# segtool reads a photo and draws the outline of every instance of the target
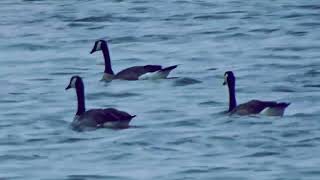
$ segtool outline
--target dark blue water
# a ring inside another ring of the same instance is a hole
[[[223,0],[219,1],[201,0],[189,1],[185,0],[157,1],[129,0],[95,1],[63,0],[59,1],[39,0],[1,0],[0,5],[0,84],[0,179],[49,179],[82,179],[146,180],[155,179],[180,180],[184,179],[281,180],[319,179],[320,175],[320,112],[320,12],[320,1],[312,0],[307,1],[275,0],[262,2],[254,0]],[[74,132],[69,126],[76,109],[75,92],[63,90],[72,75],[80,75],[85,79],[87,107],[115,107],[137,115],[128,130],[101,129],[87,132]],[[101,53],[89,54],[95,40],[102,38],[109,40],[113,69],[117,72],[127,67],[147,64],[180,65],[170,76],[181,77],[177,79],[151,81],[114,81],[109,84],[100,82],[103,70],[103,61]],[[291,102],[283,118],[259,116],[230,117],[220,113],[228,108],[227,89],[222,86],[223,75],[226,70],[233,70],[237,77],[237,102],[244,102],[251,99],[274,100]]]

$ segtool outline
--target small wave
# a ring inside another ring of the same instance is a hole
[[[305,5],[295,6],[298,8],[308,9],[319,10],[320,9],[320,5],[316,4],[312,4],[314,5]]]
[[[246,120],[240,121],[239,120],[239,124],[243,125],[247,125],[251,126],[252,125],[266,125],[271,124],[274,122],[272,121],[261,121],[261,119],[260,119],[263,115],[258,114],[256,115],[248,115],[248,118],[251,118]],[[256,119],[258,120],[255,121],[253,120]],[[272,117],[267,117],[270,118],[274,118]],[[254,119],[252,119],[253,117]]]
[[[3,129],[15,126],[15,124],[11,123],[13,124],[0,124],[0,129]]]
[[[312,28],[316,28],[320,26],[320,23],[318,22],[305,22],[303,23],[298,23],[299,26],[302,26]]]
[[[22,1],[29,2],[41,2],[43,0],[24,0]]]
[[[141,13],[147,13],[149,11],[153,10],[154,8],[146,6],[138,6],[140,7],[135,7],[129,8],[129,10],[134,12]]]
[[[218,70],[218,68],[217,68],[209,68],[205,70],[212,71]]]
[[[284,137],[288,138],[289,137],[297,137],[303,135],[310,134],[310,131],[306,130],[292,130],[290,131],[281,133],[281,136]]]
[[[167,143],[167,144],[172,145],[180,145],[190,143],[195,143],[195,139],[199,136],[192,136],[194,137],[190,137],[178,138],[173,141]]]
[[[8,48],[19,49],[32,50],[30,51],[42,50],[51,49],[52,47],[50,46],[37,44],[27,43],[19,43],[21,44],[16,44],[8,46],[7,46]]]
[[[32,78],[27,80],[34,81],[52,81],[55,79],[49,78]]]
[[[119,21],[120,22],[135,22],[142,21],[144,18],[128,16],[124,16],[116,17],[110,14],[106,14],[108,15],[100,16],[94,16],[86,17],[78,19],[73,20],[73,22],[115,22]]]
[[[233,141],[237,140],[233,137],[227,136],[210,136],[209,138],[210,142],[212,140],[219,140],[224,142],[227,141]]]
[[[168,40],[175,39],[176,36],[175,35],[161,34],[151,34],[147,35],[144,35],[144,36],[140,38],[143,42],[147,42],[162,41]]]
[[[241,29],[239,28],[241,27],[234,26],[233,27],[229,27],[224,30],[229,31],[233,31]]]
[[[248,32],[252,32],[263,33],[268,34],[281,30],[279,28],[275,28],[271,29],[267,28],[256,28],[258,29],[253,29]]]
[[[15,103],[20,102],[20,100],[14,99],[9,99],[7,100],[0,100],[1,103]],[[10,94],[10,93],[9,92],[9,94]]]
[[[262,68],[260,67],[264,66],[268,68],[272,68],[271,69],[273,68],[286,69],[293,69],[295,70],[301,68],[301,65],[299,64],[283,64],[275,63],[271,63],[269,64],[254,64],[253,67],[258,68]]]
[[[31,20],[25,21],[25,24],[37,24],[47,21],[44,19],[33,19],[35,20]]]
[[[309,147],[310,148],[315,146],[315,145],[307,143],[297,143],[293,144],[285,145],[285,147],[294,148],[298,148],[298,147],[302,148],[306,148]]]
[[[107,26],[104,25],[101,25],[99,26],[89,27],[86,29],[91,30],[103,29]]]
[[[226,11],[216,12],[216,14],[242,14],[247,12],[248,11],[235,10],[233,11]]]
[[[194,14],[190,13],[184,13],[182,14],[178,14],[162,19],[165,21],[180,21],[185,20],[189,18]]]
[[[118,161],[125,159],[127,159],[131,157],[132,157],[133,154],[131,153],[122,153],[118,154],[111,154],[108,159]]]
[[[73,23],[69,23],[68,26],[71,27],[85,27],[89,25],[83,23],[71,22]]]
[[[208,106],[220,105],[223,103],[216,101],[206,101],[204,102],[198,103],[199,105]]]
[[[304,36],[308,34],[308,32],[304,31],[294,31],[291,30],[286,32],[288,35],[299,36]]]
[[[312,137],[314,138],[309,138],[298,141],[300,143],[319,143],[320,141],[320,137]]]
[[[62,69],[68,70],[75,71],[73,70],[80,71],[85,71],[89,70],[89,68],[77,67],[66,67]]]
[[[178,79],[174,81],[173,85],[176,86],[185,86],[189,85],[202,83],[202,81],[191,78],[178,78]]]
[[[37,36],[40,34],[32,33],[25,33],[20,36],[22,37],[32,37]]]
[[[61,21],[66,21],[67,22],[72,21],[72,18],[63,14],[64,13],[57,13],[59,14],[55,14],[48,18],[46,19],[57,19]]]
[[[137,63],[138,62],[142,62],[142,59],[138,58],[120,58],[122,59],[117,59],[117,62],[132,62]],[[102,62],[102,65],[104,65],[104,62]],[[100,63],[99,65],[101,65]]]
[[[110,14],[106,14],[108,15],[100,16],[94,16],[82,18],[73,20],[75,22],[111,22],[113,18],[114,17]]]
[[[273,86],[272,91],[277,92],[295,92],[297,91],[289,87],[281,86],[276,86],[278,87],[274,87]]]
[[[320,9],[320,5],[316,4],[312,5],[284,5],[283,7],[291,9],[297,9],[295,8],[301,9],[316,10]]]
[[[320,84],[306,84],[304,85],[303,86],[303,87],[307,87],[316,88],[320,88]]]
[[[266,151],[264,152],[257,152],[249,155],[243,156],[242,155],[243,158],[250,157],[261,157],[274,156],[282,154],[278,152],[273,152],[269,151],[271,152]]]
[[[315,77],[320,75],[320,71],[313,69],[310,70],[304,73],[305,76],[311,77]]]
[[[314,169],[316,170],[307,170],[303,169],[302,171],[301,169],[301,173],[307,175],[305,174],[310,175],[316,175],[316,177],[319,177],[320,173],[320,170]]]
[[[143,140],[144,141],[137,141],[123,142],[116,142],[114,143],[122,145],[127,146],[137,146],[146,147],[151,145],[150,143]]]
[[[238,33],[234,33],[223,35],[218,36],[215,38],[220,40],[221,39],[238,38],[249,38],[252,36],[248,35],[250,34],[244,33],[236,32]]]
[[[304,14],[298,13],[294,13],[280,17],[283,18],[287,19],[290,18],[288,19],[292,18],[296,18],[304,16]]]
[[[115,93],[109,92],[99,92],[95,93],[91,93],[86,96],[90,99],[101,99],[103,97],[110,97],[121,98],[134,97],[142,95],[138,93],[122,92]]]
[[[183,170],[178,172],[178,174],[184,174],[182,175],[189,174],[194,174],[205,173],[209,172],[209,169],[208,168],[202,169],[197,169],[193,168],[191,169]]]
[[[79,74],[77,75],[82,74],[84,73],[82,72],[78,71],[80,72],[53,72],[48,74],[51,75],[69,75],[67,76],[72,75]]]
[[[217,20],[222,19],[228,19],[232,17],[225,15],[199,15],[201,16],[197,16],[193,17],[193,19],[198,20],[208,20],[213,19]]]
[[[67,179],[65,180],[79,180],[92,179],[99,180],[99,179],[103,180],[107,179],[118,180],[118,179],[120,180],[124,179],[123,177],[113,176],[97,175],[83,174],[81,175],[68,175]]]
[[[206,31],[194,32],[191,34],[195,35],[199,34],[199,35],[203,34],[203,35],[218,34],[223,34],[226,32],[224,31],[213,30],[211,31]]]
[[[28,93],[22,92],[11,92],[7,94],[14,95],[24,95]]]
[[[38,155],[29,155],[31,156],[23,155],[12,155],[8,154],[6,155],[1,155],[0,158],[1,161],[7,161],[22,160],[22,161],[33,160],[43,158],[41,159],[46,158]]]
[[[163,124],[163,126],[170,127],[199,127],[200,123],[199,125],[199,121],[201,121],[201,119],[189,119],[187,120],[178,121],[172,122],[168,122]]]
[[[135,42],[139,39],[137,37],[133,36],[121,36],[123,37],[118,37],[110,39],[110,42],[114,44],[123,43]],[[104,38],[102,39],[106,39],[108,38]]]
[[[268,55],[256,55],[252,56],[253,58],[266,59],[282,59],[295,60],[304,59],[301,56],[297,55],[276,55],[270,54]]]
[[[146,112],[148,113],[160,113],[158,114],[163,113],[167,113],[178,112],[176,110],[168,109],[159,109],[150,111]]]
[[[60,143],[75,143],[81,141],[88,140],[85,138],[81,138],[69,137],[71,138],[66,138],[59,141],[57,142]]]
[[[281,52],[282,51],[292,51],[296,52],[299,51],[314,50],[319,50],[320,48],[320,46],[290,46],[292,47],[288,46],[290,47],[273,47],[263,48],[266,50]]]
[[[173,148],[167,147],[150,147],[151,150],[154,150],[158,152],[158,151],[173,152],[178,152],[178,150]]]
[[[289,116],[287,117],[297,117],[302,119],[307,118],[317,118],[317,114],[313,114],[301,113],[297,113]]]

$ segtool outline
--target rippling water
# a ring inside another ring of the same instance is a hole
[[[94,1],[66,0],[57,1],[41,0],[1,0],[0,5],[0,59],[1,63],[0,72],[1,91],[0,106],[0,179],[117,179],[121,180],[142,179],[231,179],[235,180],[254,179],[278,179],[319,179],[320,175],[320,121],[319,91],[320,85],[320,1],[313,0],[305,1],[275,0],[262,2],[254,0],[223,0],[219,1],[201,0],[190,1],[186,0],[158,1],[130,0]],[[75,93],[64,90],[71,76],[76,74],[85,78],[87,107],[115,107],[137,115],[129,129],[123,130],[102,129],[86,132],[74,132],[69,126],[76,109]],[[133,82],[117,81],[107,84],[99,81],[103,70],[102,53],[89,54],[95,40],[100,38],[109,39],[114,71],[118,71],[126,67],[145,64],[180,65],[171,75],[179,79]],[[246,117],[229,117],[221,113],[227,108],[227,89],[222,86],[223,74],[226,70],[233,70],[237,76],[238,101],[243,102],[253,98],[292,102],[283,118],[273,118],[260,116]]]

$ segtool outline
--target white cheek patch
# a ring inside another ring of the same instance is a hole
[[[101,49],[101,43],[102,45],[101,41],[98,41],[96,47],[96,51],[102,50]]]
[[[71,83],[70,83],[72,88],[75,88],[76,86],[76,84],[77,78],[73,78],[71,81]]]
[[[225,82],[227,82],[228,76],[228,74],[225,74],[224,78]]]

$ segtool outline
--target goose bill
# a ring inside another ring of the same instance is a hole
[[[70,89],[71,87],[70,83],[65,89],[66,90]]]

